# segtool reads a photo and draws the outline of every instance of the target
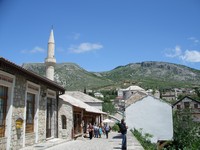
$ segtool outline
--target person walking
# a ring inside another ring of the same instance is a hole
[[[122,119],[121,122],[120,127],[120,131],[122,135],[122,150],[126,150],[127,148],[127,137],[126,136],[128,127],[126,125],[124,121],[124,119]]]
[[[106,123],[104,130],[105,130],[106,137],[108,140],[108,135],[110,131],[111,127]]]
[[[99,138],[101,138],[101,136],[103,133],[101,125],[99,125]]]
[[[98,138],[99,133],[99,129],[97,124],[96,126],[96,122],[93,127],[94,129],[94,138]]]
[[[91,140],[93,136],[93,132],[94,130],[92,124],[90,123],[88,127],[89,136],[90,140]]]

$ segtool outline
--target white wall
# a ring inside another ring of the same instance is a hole
[[[143,133],[148,133],[154,136],[151,140],[151,141],[155,143],[159,140],[172,140],[173,136],[173,128],[172,111],[172,106],[160,100],[150,96],[148,96],[141,100],[136,102],[129,106],[126,110],[126,122],[129,128],[129,129],[134,128],[138,129],[142,128]]]

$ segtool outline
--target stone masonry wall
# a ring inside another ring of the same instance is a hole
[[[39,108],[38,119],[38,143],[42,142],[46,140],[46,98],[41,96],[41,94],[40,94]],[[41,93],[43,93],[45,92],[43,91],[47,91],[46,90],[44,86],[41,86]]]
[[[23,135],[24,133],[23,128],[18,132],[17,133],[15,122],[18,118],[20,118],[24,119],[24,115],[25,99],[26,84],[26,80],[21,76],[16,76],[14,91],[13,102],[12,122],[12,128],[11,135],[12,133],[11,140],[11,144],[10,148],[14,150],[16,150],[22,147],[23,145]]]
[[[0,139],[0,150],[6,150],[6,144],[7,138],[5,137],[1,138]]]
[[[59,105],[58,109],[59,107],[58,122],[58,137],[64,139],[71,140],[73,125],[73,106],[66,102],[61,99],[59,99]],[[62,129],[62,121],[61,116],[64,115],[65,115],[67,120],[66,126],[67,124],[67,129]]]

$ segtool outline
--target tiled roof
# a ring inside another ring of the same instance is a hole
[[[79,91],[66,91],[67,94],[72,96],[76,98],[81,100],[82,101],[88,103],[86,102],[95,103],[100,103],[104,102],[100,100],[91,96],[86,94]]]
[[[66,93],[64,94],[59,96],[60,98],[74,106],[84,109],[88,112],[96,113],[101,114],[108,114],[104,112],[103,112],[98,109],[87,104],[82,101],[81,100],[74,97]]]

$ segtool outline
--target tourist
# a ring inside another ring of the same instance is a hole
[[[123,118],[121,121],[121,123],[119,127],[120,127],[120,131],[122,135],[122,150],[126,150],[127,148],[127,137],[126,136],[127,132],[127,128],[128,128],[125,123]]]
[[[107,140],[108,138],[108,134],[110,131],[111,127],[106,123],[104,128],[106,136]]]
[[[90,123],[88,127],[89,136],[90,140],[91,140],[93,136],[93,132],[94,130],[92,124]]]
[[[93,129],[94,127],[94,138],[98,138],[99,133],[99,129],[98,125],[94,124]]]
[[[101,136],[103,133],[103,131],[101,125],[99,125],[99,138],[101,138]]]

